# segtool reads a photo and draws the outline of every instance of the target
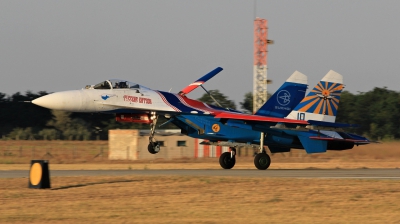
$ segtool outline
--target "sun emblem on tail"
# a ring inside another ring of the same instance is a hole
[[[339,103],[340,99],[340,95],[343,88],[343,84],[320,81],[314,88],[307,97],[305,97],[299,105],[300,107],[299,111],[325,115],[336,116],[337,110]]]
[[[322,95],[320,97],[324,98],[324,100],[329,99],[327,98],[332,98],[330,95],[330,91],[326,89],[325,88],[322,92]]]

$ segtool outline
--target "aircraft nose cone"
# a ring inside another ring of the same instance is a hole
[[[70,91],[58,92],[43,96],[36,99],[32,101],[32,103],[49,109],[76,112],[80,112],[82,109],[82,95],[81,91],[77,90],[73,90],[75,91]]]

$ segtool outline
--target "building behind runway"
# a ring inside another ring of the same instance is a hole
[[[161,149],[159,153],[155,154],[150,154],[147,149],[149,142],[149,130],[109,130],[109,153],[108,158],[111,160],[130,160],[153,159],[163,158],[164,159],[187,158],[218,157],[224,152],[229,151],[228,147],[215,146],[201,145],[202,139],[195,139],[182,134],[181,134],[179,129],[170,129],[166,130],[157,130],[155,137],[157,141],[161,143]]]

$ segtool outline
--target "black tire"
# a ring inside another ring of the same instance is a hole
[[[157,154],[160,150],[160,146],[159,146],[158,142],[152,142],[154,143],[149,143],[148,148],[149,153],[153,154]]]
[[[265,153],[260,153],[255,156],[254,161],[255,167],[260,170],[264,170],[268,169],[271,163],[271,159],[269,155]]]
[[[223,153],[222,153],[219,159],[219,162],[222,168],[225,169],[230,169],[234,167],[236,160],[235,161],[235,157],[234,155],[231,159],[231,153],[229,152],[225,152]]]

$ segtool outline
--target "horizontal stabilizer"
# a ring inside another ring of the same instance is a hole
[[[357,145],[360,145],[372,143],[370,140],[362,136],[357,135],[343,132],[327,131],[319,131],[311,130],[310,133],[314,134],[309,138],[311,139],[332,142],[327,144],[329,145],[328,146],[333,142],[335,142],[344,146],[345,143],[353,143]]]
[[[189,93],[200,86],[223,70],[223,68],[219,67],[217,67],[217,68],[213,70],[207,74],[200,78],[194,82],[190,84],[179,92],[178,94],[181,95],[185,95]]]
[[[350,139],[354,140],[354,143],[358,145],[362,144],[377,143],[377,142],[370,141],[370,140],[362,136],[354,134],[348,133],[346,133],[340,132],[341,136],[343,136],[345,140]]]
[[[337,141],[348,142],[352,142],[361,144],[365,144],[369,143],[369,140],[352,139],[335,138],[327,137],[323,137],[313,136],[309,138],[311,139],[327,141]]]
[[[308,120],[308,122],[312,125],[324,127],[342,128],[348,128],[359,127],[359,125],[355,124],[338,123],[326,122],[322,121]]]
[[[361,141],[370,142],[371,142],[370,140],[362,136],[357,135],[349,133],[346,133],[346,135],[353,139]]]
[[[267,117],[263,116],[253,115],[234,113],[224,112],[222,112],[215,115],[215,118],[234,119],[237,120],[249,121],[268,122],[277,123],[296,124],[300,124],[307,125],[308,123],[307,121],[301,120],[297,120],[282,118]]]

